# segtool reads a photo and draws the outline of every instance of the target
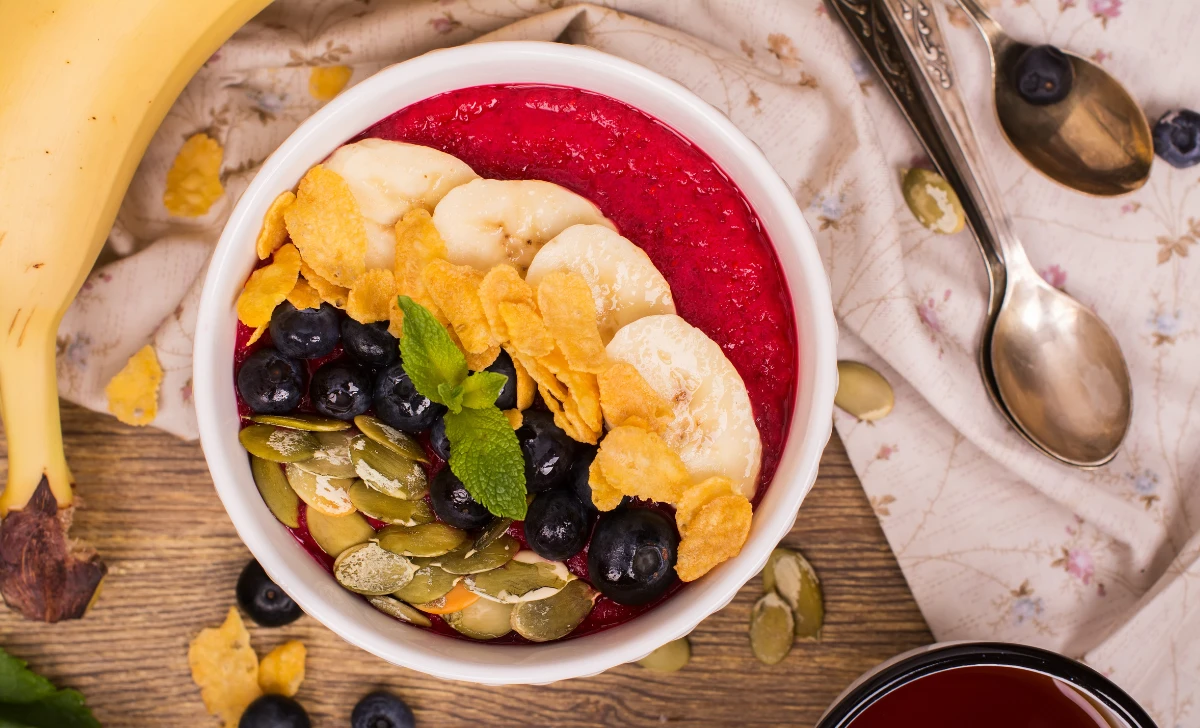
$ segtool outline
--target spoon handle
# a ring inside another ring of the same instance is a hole
[[[1010,277],[1024,273],[1030,265],[1016,236],[984,159],[956,82],[956,75],[946,51],[931,0],[832,0],[833,6],[884,79],[938,169],[959,193],[965,212],[989,268],[993,286],[1004,291],[1004,269]]]
[[[993,61],[996,57],[995,52],[1004,44],[1008,42],[1008,38],[1001,27],[980,4],[977,0],[957,0],[958,4],[970,17],[993,51]]]

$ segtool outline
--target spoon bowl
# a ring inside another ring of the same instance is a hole
[[[999,395],[1026,437],[1043,450],[1072,465],[1089,468],[1105,464],[1114,457],[1128,429],[1131,417],[1130,378],[1124,357],[1112,332],[1093,311],[1032,275],[1010,276],[1005,300],[997,316],[991,336],[990,361]]]
[[[1115,196],[1129,193],[1143,186],[1148,179],[1153,159],[1153,145],[1149,123],[1141,108],[1119,81],[1100,66],[1083,57],[1064,51],[1072,64],[1074,82],[1067,98],[1053,104],[1039,106],[1029,103],[1018,94],[1011,73],[1018,58],[1031,46],[1013,40],[975,0],[958,0],[985,39],[990,50],[996,113],[1004,135],[1016,151],[1040,172],[1058,183],[1081,192],[1098,196]]]

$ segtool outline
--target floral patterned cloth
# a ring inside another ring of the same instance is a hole
[[[1192,253],[1200,236],[1200,168],[1178,171],[1158,162],[1146,188],[1120,200],[1091,199],[1058,187],[1027,167],[1004,143],[992,114],[984,46],[960,10],[947,9],[942,21],[980,136],[1030,255],[1047,280],[1091,306],[1115,329],[1130,363],[1135,389],[1134,421],[1126,445],[1113,464],[1090,473],[1062,467],[1031,450],[997,415],[982,388],[973,360],[986,300],[984,269],[970,237],[932,235],[914,221],[898,193],[899,170],[928,162],[881,85],[819,0],[614,0],[615,9],[544,0],[279,0],[228,42],[195,77],[158,132],[121,208],[103,266],[95,272],[60,327],[59,374],[64,397],[104,411],[103,386],[144,343],[152,342],[166,373],[155,425],[185,437],[196,436],[190,386],[191,333],[207,253],[238,196],[266,156],[305,118],[338,92],[388,64],[437,48],[480,39],[534,39],[584,43],[648,66],[687,85],[726,114],[765,150],[804,210],[826,260],[842,332],[841,354],[881,370],[897,389],[896,411],[873,425],[836,413],[837,428],[926,618],[939,639],[999,639],[1039,644],[1086,660],[1132,692],[1165,727],[1200,726],[1200,486],[1190,470],[1200,456],[1199,337],[1200,264]],[[991,0],[995,15],[1019,38],[1062,45],[1094,58],[1124,80],[1154,117],[1170,106],[1200,104],[1200,75],[1181,71],[1200,61],[1190,30],[1200,24],[1200,4],[1186,0]],[[162,204],[168,171],[184,140],[200,131],[221,143],[223,195],[202,218],[172,218]]]

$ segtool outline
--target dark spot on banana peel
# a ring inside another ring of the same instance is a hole
[[[29,619],[50,622],[81,618],[94,600],[107,569],[93,549],[68,537],[69,519],[60,517],[56,500],[44,476],[24,509],[11,511],[0,524],[0,593],[7,605]]]

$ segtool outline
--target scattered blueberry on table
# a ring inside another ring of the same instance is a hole
[[[291,412],[299,403],[303,394],[304,370],[300,362],[284,355],[273,347],[264,347],[254,352],[244,361],[237,374],[237,388],[240,395],[253,412],[260,414],[285,414]]]
[[[375,691],[362,698],[355,706],[351,714],[351,728],[414,728],[416,724],[414,714],[403,700],[385,691]]]
[[[257,560],[251,559],[243,569],[236,584],[236,595],[239,606],[255,623],[265,627],[279,627],[296,621],[303,613],[299,606],[278,585],[274,583]]]
[[[1155,124],[1152,134],[1155,153],[1174,167],[1184,169],[1200,163],[1200,113],[1187,109],[1179,109],[1166,112]]]
[[[306,711],[297,701],[282,695],[268,694],[255,699],[244,711],[238,723],[238,728],[311,728],[311,722]]]
[[[1014,66],[1013,77],[1017,93],[1028,103],[1041,106],[1057,103],[1066,98],[1072,87],[1074,79],[1074,71],[1070,58],[1059,49],[1051,45],[1028,47],[1018,58]]]

